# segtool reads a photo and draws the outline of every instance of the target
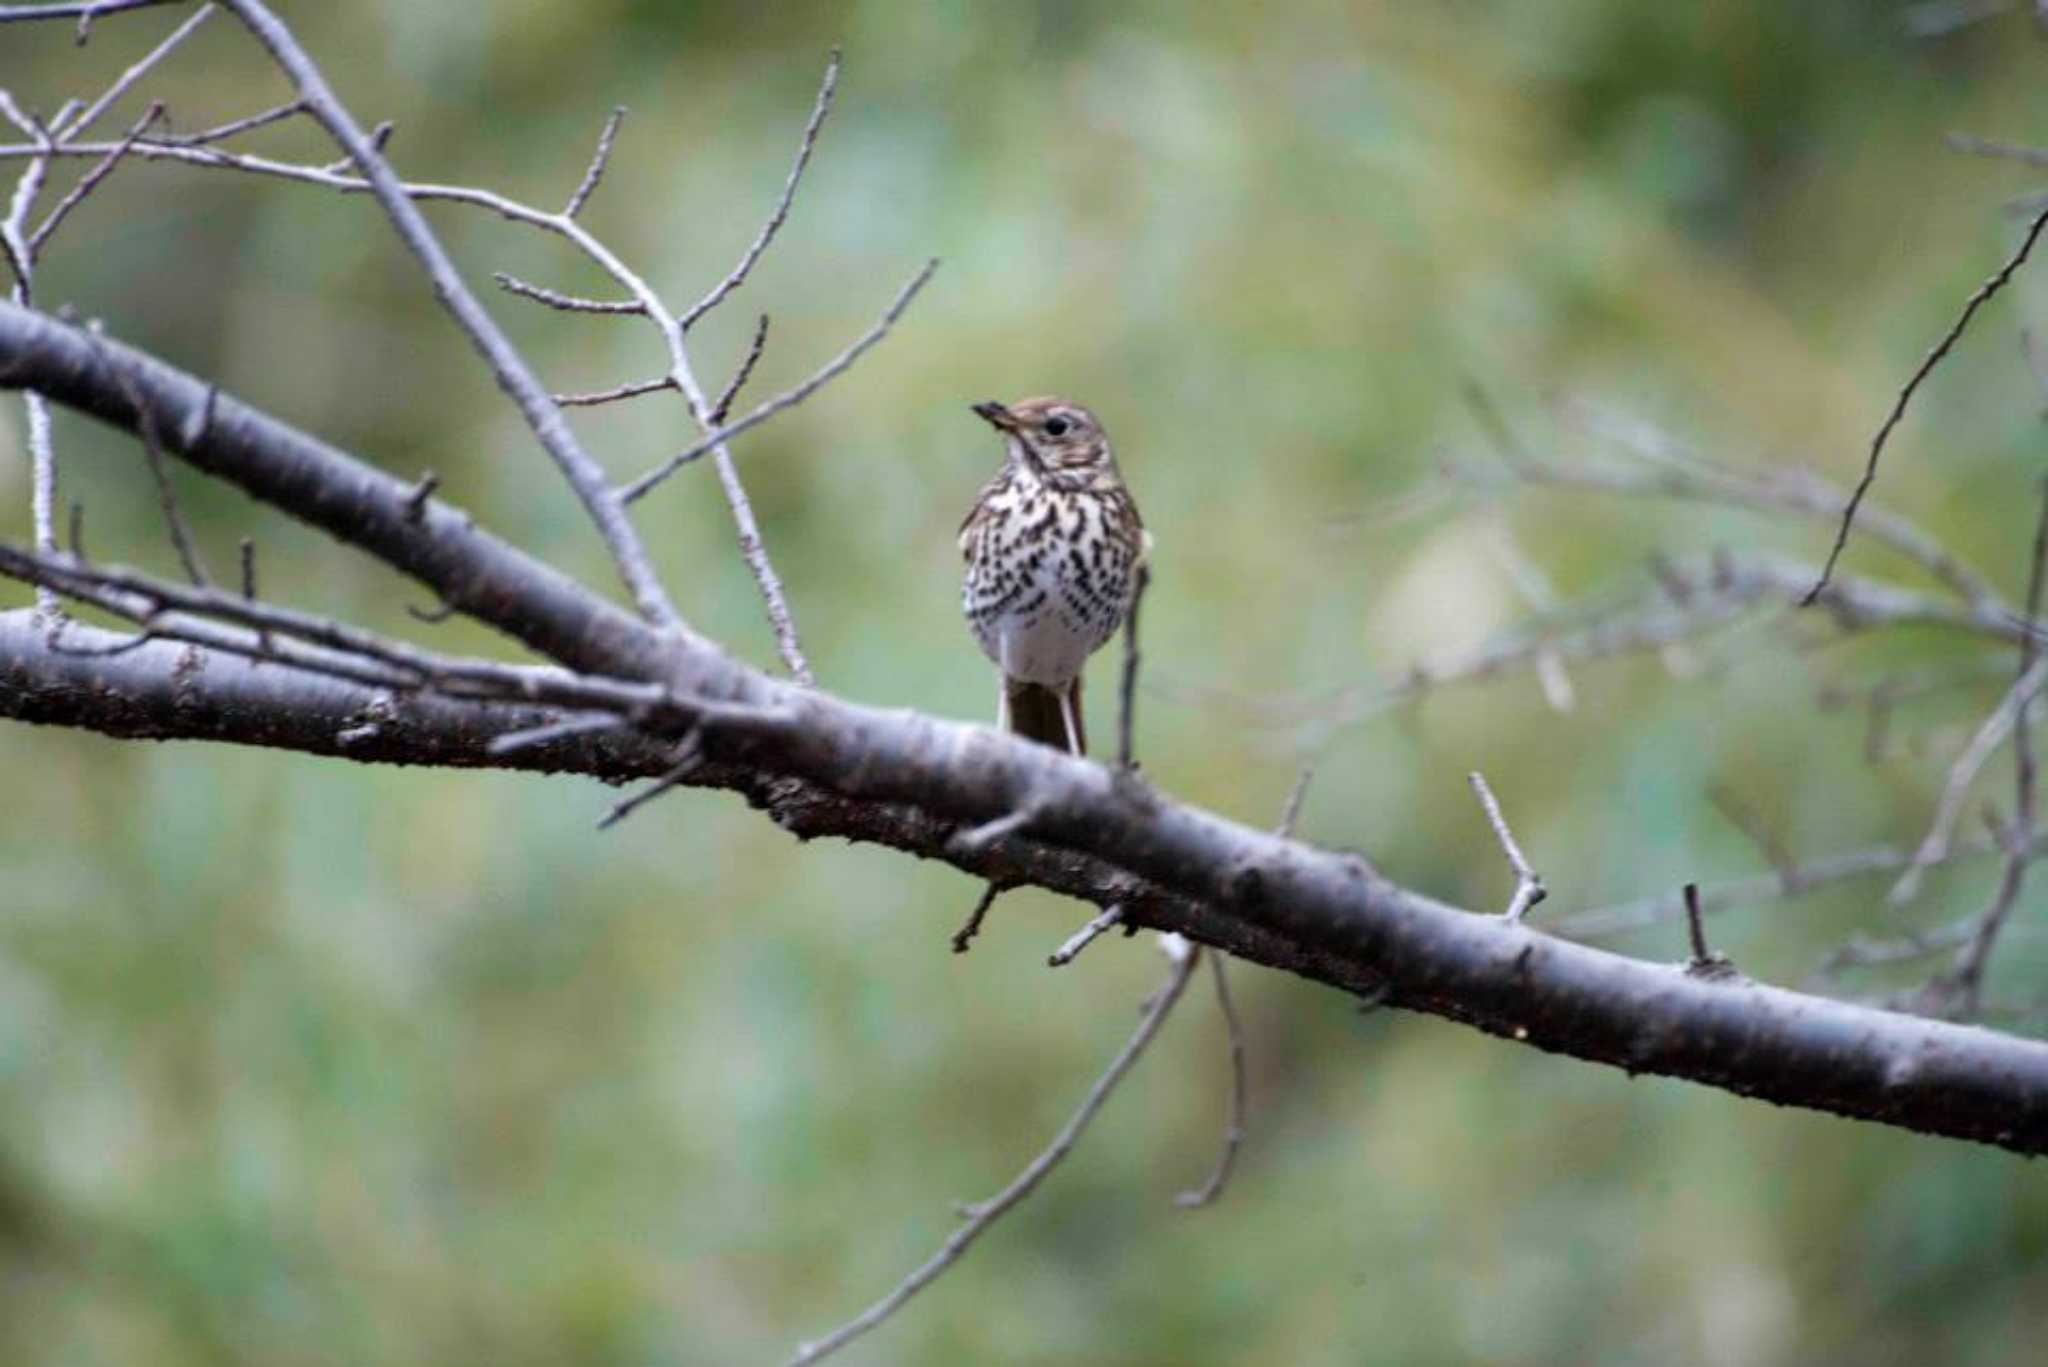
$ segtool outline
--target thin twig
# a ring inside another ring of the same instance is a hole
[[[1778,873],[1783,891],[1788,897],[1799,893],[1797,860],[1769,824],[1760,818],[1731,789],[1721,784],[1712,784],[1708,790],[1709,801],[1734,828],[1754,843],[1764,855],[1767,862]]]
[[[1004,889],[1004,885],[991,881],[985,888],[970,914],[952,937],[951,944],[955,953],[967,953],[973,940],[978,934],[993,903]]]
[[[440,476],[433,469],[426,469],[421,475],[407,495],[402,513],[408,522],[417,523],[423,518],[426,505],[440,485]]]
[[[18,179],[4,218],[0,218],[0,248],[14,276],[9,294],[14,303],[27,307],[33,301],[36,249],[28,228],[28,218],[47,178],[51,163],[48,153],[29,159]],[[50,409],[42,393],[25,388],[23,398],[32,471],[32,517],[34,544],[40,553],[56,551],[55,512],[57,497],[57,468]],[[62,607],[56,592],[39,584],[35,595],[38,618],[54,630],[62,619]],[[18,109],[4,90],[0,90],[0,114],[49,146],[50,139],[28,116]]]
[[[1042,813],[1042,805],[1036,801],[1026,801],[1011,812],[956,835],[947,843],[963,852],[977,852],[998,841],[1023,830]]]
[[[1135,693],[1141,658],[1139,643],[1139,611],[1150,580],[1149,568],[1141,563],[1136,570],[1131,602],[1123,624],[1123,656],[1120,685],[1118,728],[1118,769],[1128,774],[1135,769],[1134,736]]]
[[[493,279],[502,288],[511,293],[559,310],[603,314],[643,315],[648,311],[639,300],[599,300],[570,295],[525,281],[506,272],[493,272]]]
[[[72,210],[91,194],[132,150],[143,134],[162,117],[164,107],[161,102],[153,102],[119,143],[81,177],[52,209],[31,236],[28,244],[31,255],[37,254]]]
[[[1124,910],[1120,904],[1113,904],[1092,918],[1049,955],[1047,962],[1049,967],[1061,967],[1071,962],[1096,939],[1122,922]]]
[[[1216,1163],[1209,1176],[1200,1187],[1180,1192],[1175,1198],[1175,1205],[1184,1209],[1200,1208],[1213,1203],[1226,1187],[1247,1134],[1248,1094],[1248,1071],[1243,1030],[1229,989],[1224,953],[1211,947],[1208,952],[1218,1005],[1225,1024],[1231,1073],[1231,1087],[1229,1111],[1223,1138]]]
[[[1315,765],[1313,759],[1301,766],[1283,807],[1282,815],[1275,833],[1292,838],[1305,801],[1306,794],[1315,772]]]
[[[1961,132],[1950,132],[1945,139],[1946,147],[1961,153],[1990,158],[2017,161],[2028,165],[2048,167],[2048,148],[1984,138]]]
[[[800,403],[851,366],[867,350],[882,340],[939,266],[939,261],[934,257],[907,282],[873,327],[803,382],[765,402],[744,417],[707,434],[695,444],[619,489],[620,500],[628,505],[636,501],[682,467],[781,412]]]
[[[1897,872],[1911,863],[1912,853],[1889,843],[1852,849],[1810,859],[1789,870],[1732,878],[1702,887],[1702,907],[1709,915],[1785,897],[1788,877],[1801,896],[1846,880]],[[1676,894],[1661,894],[1575,912],[1558,918],[1550,927],[1555,933],[1578,940],[1600,940],[1656,926],[1682,916],[1684,907]],[[1929,867],[1943,866],[1997,852],[2001,846],[1982,836],[1967,836],[1953,841],[1945,857]]]
[[[768,219],[731,272],[676,321],[685,331],[740,286],[768,247],[786,219],[824,121],[829,111],[840,73],[841,51],[835,46],[830,53],[827,66],[810,115],[803,130],[796,155],[780,195]]]
[[[1502,919],[1511,924],[1519,923],[1528,910],[1545,899],[1548,894],[1542,879],[1530,865],[1507,823],[1497,800],[1482,773],[1475,770],[1468,773],[1468,779],[1518,881]]]
[[[1624,452],[1654,467],[1649,469],[1613,468],[1586,462],[1534,459],[1525,454],[1508,466],[1520,483],[1593,490],[1631,496],[1714,503],[1766,513],[1812,518],[1834,525],[1848,493],[1804,464],[1780,460],[1746,466],[1711,460],[1691,451],[1654,424],[1581,403],[1570,406],[1567,413],[1586,422],[1590,432],[1617,442]],[[1990,582],[1945,544],[1899,514],[1874,503],[1859,510],[1858,522],[1865,537],[1914,562],[1973,604],[1995,604],[2000,597]]]
[[[608,712],[562,719],[527,729],[504,733],[492,738],[485,747],[487,755],[498,757],[591,733],[615,730],[629,724],[623,719]]]
[[[821,1338],[801,1345],[790,1361],[790,1367],[814,1363],[880,1324],[961,1258],[977,1238],[1006,1213],[1027,1198],[1071,1150],[1091,1120],[1149,1044],[1183,992],[1200,956],[1183,938],[1161,937],[1173,962],[1164,985],[1148,999],[1135,1032],[1090,1089],[1080,1106],[1051,1142],[1008,1186],[991,1198],[959,1208],[964,1223],[948,1237],[934,1255],[907,1276],[896,1288],[850,1321]]]
[[[255,541],[249,537],[242,537],[239,542],[239,548],[242,596],[246,601],[254,602],[259,599]],[[273,649],[267,630],[259,629],[258,648],[267,654]],[[81,555],[77,542],[75,527],[72,554],[77,557]],[[74,504],[75,513],[78,507]]]
[[[1684,885],[1683,894],[1692,955],[1684,970],[1690,976],[1714,979],[1734,976],[1735,969],[1726,956],[1711,951],[1706,941],[1701,910],[1698,884],[1690,882]]]
[[[592,159],[582,179],[562,210],[562,217],[573,219],[585,205],[598,186],[609,161],[620,125],[626,113],[625,106],[616,106],[607,119],[603,127]]]
[[[58,18],[76,18],[84,22],[109,14],[158,6],[174,0],[71,0],[67,3],[23,5],[0,5],[0,22],[23,21]]]
[[[168,534],[185,574],[195,586],[206,587],[211,583],[191,530],[182,514],[171,479],[155,412],[141,393],[132,375],[101,346],[98,331],[87,329],[104,364],[115,377],[137,416],[137,430],[164,517]]]
[[[597,830],[607,830],[624,820],[636,811],[684,782],[698,767],[702,759],[701,736],[693,729],[678,745],[676,760],[670,768],[639,791],[614,805],[598,823]]]
[[[1888,895],[1892,906],[1904,906],[1916,896],[1926,870],[1946,855],[1970,787],[1986,763],[2013,730],[2017,718],[2048,682],[2048,656],[2035,659],[1981,724],[1950,769],[1929,830],[1907,868]]]
[[[624,383],[605,390],[553,394],[553,399],[560,407],[596,406],[675,388],[672,377],[664,375],[650,380]]]
[[[209,18],[216,10],[215,4],[200,5],[188,18],[146,55],[128,68],[95,100],[72,119],[60,120],[53,124],[52,133],[62,140],[72,140],[87,132],[98,119]]]
[[[2015,272],[2026,260],[2048,222],[2048,208],[2035,216],[2017,250],[1974,292],[1946,334],[1932,348],[1898,394],[1893,407],[1873,439],[1864,471],[1844,508],[1836,537],[1817,580],[1801,601],[1802,606],[1812,606],[1826,586],[1841,555],[1845,549],[1858,508],[1875,481],[1883,448],[1918,388],[1960,338],[1977,310],[2007,284]]]
[[[294,117],[305,112],[304,102],[295,99],[270,109],[229,121],[192,134],[180,135],[165,133],[158,138],[161,143],[197,147],[217,142]]]
[[[710,422],[714,427],[725,422],[731,406],[751,376],[763,353],[770,325],[769,314],[760,314],[750,346],[726,387],[712,406]]]
[[[2032,854],[2030,837],[2035,825],[2038,787],[2037,764],[2028,707],[2023,703],[2014,714],[2012,732],[2015,751],[2015,818],[2001,843],[2006,848],[2000,882],[1993,900],[1976,923],[1970,939],[1956,957],[1948,976],[1936,989],[1942,996],[1955,995],[1964,1014],[1973,1015],[1981,1008],[1983,979],[1993,948],[2022,891]],[[2041,650],[2036,628],[2048,565],[2048,479],[2042,485],[2042,508],[2035,535],[2024,611],[2027,630],[2020,647],[2019,669],[2022,678],[2034,667]]]
[[[1247,1136],[1248,1094],[1248,1065],[1243,1029],[1228,986],[1224,950],[1208,947],[1219,1009],[1224,1019],[1232,1079],[1230,1105],[1217,1163],[1202,1187],[1181,1193],[1176,1197],[1176,1205],[1193,1209],[1213,1203],[1227,1186],[1238,1153]],[[1285,801],[1275,834],[1292,839],[1314,771],[1313,761],[1302,765]]]

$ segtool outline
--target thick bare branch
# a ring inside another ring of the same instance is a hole
[[[206,406],[208,386],[124,349],[118,353],[176,455],[368,551],[574,669],[658,685],[658,697],[719,698],[728,712],[703,732],[704,764],[688,782],[738,791],[799,835],[835,834],[945,859],[981,879],[1042,886],[1123,909],[1127,924],[1176,931],[1250,959],[1544,1048],[1633,1070],[1689,1078],[1779,1101],[2032,1152],[2048,1150],[2048,1045],[1752,984],[1700,983],[1667,965],[1638,962],[1449,907],[1390,882],[1361,860],[1259,832],[1129,784],[1102,767],[1011,736],[896,709],[867,708],[775,680],[690,637],[657,631],[478,529],[463,514],[431,500],[415,520],[405,513],[410,486],[220,396],[203,431],[189,421]],[[35,387],[59,402],[135,431],[134,405],[76,329],[12,306],[0,306],[0,384]],[[0,715],[29,715],[50,696],[37,686],[48,657],[8,654],[0,664]],[[977,848],[959,848],[952,836],[1030,805],[1037,809],[1028,829]],[[185,714],[212,715],[200,682],[190,704],[154,716],[164,735],[195,725]],[[650,694],[579,675],[576,707],[598,695],[645,700]],[[79,725],[115,703],[70,694],[68,717]]]

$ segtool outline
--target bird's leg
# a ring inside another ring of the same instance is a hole
[[[1062,687],[1055,690],[1058,699],[1067,742],[1066,749],[1069,754],[1079,754],[1080,729],[1073,704],[1073,693],[1070,687]]]

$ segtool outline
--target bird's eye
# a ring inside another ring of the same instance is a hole
[[[1053,416],[1046,421],[1043,429],[1047,435],[1056,438],[1066,435],[1071,429],[1073,424],[1065,416]]]

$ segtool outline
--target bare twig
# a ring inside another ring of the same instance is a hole
[[[162,134],[158,140],[164,143],[197,147],[217,142],[300,115],[305,112],[304,103],[298,100],[293,100],[270,109],[236,119],[189,135]]]
[[[259,0],[224,1],[269,51],[294,84],[307,109],[351,157],[397,231],[433,283],[435,295],[451,313],[580,498],[607,545],[619,573],[645,618],[658,626],[680,626],[680,621],[604,472],[583,449],[561,413],[518,352],[473,295],[404,186],[329,87],[318,68],[283,23]]]
[[[1285,837],[1292,837],[1304,805],[1308,788],[1314,776],[1315,766],[1313,761],[1309,761],[1300,768],[1283,807],[1283,812],[1275,833]]]
[[[1360,684],[1309,698],[1242,697],[1211,689],[1165,689],[1168,693],[1230,703],[1268,724],[1294,725],[1311,718],[1336,728],[1355,724],[1444,686],[1490,680],[1526,666],[1547,651],[1568,662],[1664,651],[1717,630],[1759,620],[1748,615],[1758,607],[1788,606],[1812,581],[1812,567],[1775,558],[1716,555],[1707,563],[1659,564],[1660,591],[1654,598],[1593,609],[1575,629],[1512,633],[1450,660],[1416,664],[1406,677],[1391,683]],[[1944,626],[2010,644],[2021,635],[2018,616],[1995,601],[1963,605],[1854,576],[1836,576],[1821,599],[1845,633],[1908,624]]]
[[[1004,889],[1001,883],[989,882],[967,918],[950,939],[954,953],[967,953],[973,940],[978,934],[993,903]]]
[[[2048,222],[2048,208],[2035,216],[2016,251],[1971,296],[1950,328],[1928,353],[1898,394],[1895,403],[1873,439],[1864,470],[1844,507],[1836,537],[1817,580],[1801,601],[1804,607],[1815,603],[1826,586],[1845,548],[1859,507],[1875,481],[1882,450],[1918,388],[1960,338],[1977,310],[2005,286],[2019,267],[2023,265]]]
[[[829,111],[840,73],[841,53],[837,46],[830,51],[826,69],[810,115],[803,130],[796,155],[780,195],[768,219],[731,272],[676,321],[684,331],[720,303],[743,283],[787,218],[801,179],[815,146],[818,134]]]
[[[672,378],[666,374],[650,380],[624,383],[605,390],[556,394],[552,396],[557,404],[564,407],[579,406],[596,406],[675,388]]]
[[[109,14],[151,7],[173,2],[173,0],[71,0],[67,3],[15,5],[0,5],[0,22],[63,18],[76,18],[84,22]]]
[[[1798,864],[1791,852],[1769,824],[1763,820],[1729,788],[1720,783],[1709,786],[1708,796],[1711,803],[1733,827],[1755,844],[1778,875],[1784,895],[1793,896],[1800,892]],[[1687,884],[1695,897],[1697,893],[1697,884]]]
[[[1885,843],[1812,858],[1787,870],[1729,879],[1701,887],[1702,909],[1709,915],[1789,896],[1801,896],[1853,879],[1897,872],[1911,863],[1912,852]],[[1675,894],[1662,894],[1578,911],[1558,918],[1550,927],[1558,934],[1581,940],[1601,940],[1661,924],[1683,916],[1683,901]],[[2001,846],[1984,836],[1967,836],[1952,841],[1946,856],[1929,867],[1939,867],[1997,852]],[[1787,880],[1797,889],[1787,895]]]
[[[1224,1020],[1231,1073],[1231,1093],[1226,1125],[1216,1164],[1201,1187],[1179,1193],[1174,1202],[1182,1208],[1197,1208],[1213,1203],[1227,1186],[1238,1154],[1247,1136],[1248,1094],[1248,1066],[1243,1028],[1229,989],[1224,950],[1212,947],[1208,948],[1218,1006]],[[1313,762],[1303,765],[1288,793],[1275,834],[1292,839],[1314,770]]]
[[[37,254],[68,215],[103,182],[124,157],[128,155],[142,135],[161,118],[163,111],[161,101],[151,104],[120,142],[78,180],[69,191],[51,210],[29,239],[29,250],[32,255]]]
[[[1656,425],[1577,403],[1568,411],[1586,421],[1594,433],[1617,442],[1624,451],[1655,468],[1636,469],[1522,456],[1507,464],[1519,483],[1593,490],[1631,496],[1714,503],[1763,513],[1810,518],[1835,524],[1848,493],[1803,464],[1779,460],[1744,466],[1709,460],[1685,448]],[[1876,504],[1859,510],[1859,524],[1866,537],[1916,563],[1972,604],[1995,604],[2000,598],[1991,583],[1946,545],[1898,513]]]
[[[932,1257],[908,1275],[897,1287],[849,1322],[821,1338],[801,1345],[790,1361],[790,1367],[814,1363],[880,1324],[954,1264],[989,1227],[1031,1194],[1046,1176],[1067,1156],[1091,1120],[1149,1044],[1183,992],[1197,964],[1198,952],[1179,936],[1161,937],[1172,963],[1166,983],[1147,1000],[1139,1023],[1129,1040],[1094,1083],[1078,1109],[1051,1142],[1011,1183],[989,1199],[959,1208],[963,1222]]]
[[[763,353],[770,325],[769,314],[760,315],[749,347],[730,380],[713,405],[710,417],[711,424],[715,426],[725,422],[732,404],[751,376]]]
[[[492,738],[486,745],[486,752],[494,757],[501,757],[568,738],[599,732],[615,730],[628,723],[618,716],[610,713],[599,713],[561,719],[523,730],[505,733]]]
[[[1113,904],[1092,918],[1049,955],[1047,962],[1049,967],[1061,967],[1071,962],[1096,939],[1122,922],[1124,911],[1120,904]]]
[[[25,306],[33,301],[36,244],[28,227],[28,218],[46,181],[51,162],[47,151],[30,159],[19,176],[4,218],[0,218],[0,255],[4,255],[14,277],[9,293],[14,303]],[[57,495],[57,468],[49,406],[41,393],[26,388],[23,394],[32,471],[32,517],[35,546],[45,554],[56,549],[54,518]],[[51,144],[49,136],[34,120],[18,109],[5,91],[0,89],[0,115],[28,133],[46,150]],[[44,585],[36,589],[37,612],[44,623],[53,627],[61,620],[61,608],[56,595]]]
[[[1026,800],[1009,813],[957,834],[948,842],[950,846],[965,852],[979,851],[1023,830],[1043,813],[1043,804],[1035,800]]]
[[[1727,978],[1734,975],[1735,970],[1726,956],[1710,951],[1706,940],[1700,907],[1699,890],[1697,883],[1686,883],[1683,890],[1692,955],[1684,969],[1689,976],[1711,979]]]
[[[1547,891],[1540,876],[1530,865],[1507,823],[1497,800],[1482,773],[1475,770],[1468,773],[1468,779],[1516,877],[1517,883],[1509,904],[1503,913],[1503,919],[1510,924],[1518,924],[1529,910],[1547,897]]]
[[[103,361],[113,373],[138,415],[138,434],[158,497],[169,537],[188,578],[195,585],[203,587],[211,583],[194,537],[180,510],[164,453],[164,447],[154,414],[143,398],[133,378],[99,343],[99,333],[88,328]]]
[[[609,161],[617,133],[626,112],[624,105],[614,108],[603,127],[592,159],[582,179],[562,210],[562,217],[574,219],[597,188]]]
[[[53,134],[63,140],[73,140],[87,132],[95,122],[211,16],[216,8],[209,2],[200,6],[181,24],[146,55],[128,68],[96,99],[80,111],[73,119],[56,121],[52,128]]]
[[[1141,563],[1136,570],[1131,603],[1123,625],[1123,657],[1120,683],[1118,729],[1118,769],[1127,774],[1135,769],[1134,736],[1135,693],[1141,658],[1139,643],[1139,612],[1150,581],[1150,569]]]
[[[645,305],[637,299],[615,300],[598,300],[569,295],[525,281],[508,273],[500,271],[493,273],[493,280],[508,292],[559,310],[603,314],[644,315],[647,311]]]
[[[1964,1015],[1975,1015],[1981,1007],[1983,978],[1992,950],[2022,890],[2032,857],[2031,836],[2035,825],[2038,787],[2037,764],[2028,707],[2022,702],[2013,715],[2012,735],[2015,752],[2015,818],[2000,840],[2005,852],[2000,882],[1992,902],[1976,921],[1973,932],[1944,979],[1933,986],[1940,996],[1956,998]],[[2037,523],[2024,610],[2027,630],[2021,642],[2019,668],[2022,679],[2034,667],[2041,651],[2037,623],[2048,565],[2048,481],[2042,483],[2042,512]]]
[[[395,123],[388,119],[377,122],[366,136],[369,149],[380,155],[386,151],[395,131]],[[339,175],[349,170],[355,163],[353,155],[345,152],[342,156],[327,164],[322,169],[326,174]]]
[[[423,471],[406,498],[403,507],[403,514],[407,521],[416,524],[422,520],[428,502],[441,483],[438,472],[429,469]]]
[[[2019,715],[2048,682],[2048,657],[2035,658],[1982,723],[1950,769],[1929,831],[1890,894],[1891,905],[1904,906],[1917,895],[1925,870],[1945,857],[1969,790],[1980,771],[2013,730]]]
[[[628,504],[635,502],[682,467],[781,412],[796,405],[850,367],[867,350],[884,338],[940,264],[934,257],[907,282],[873,327],[803,382],[769,400],[739,420],[716,428],[695,444],[619,489],[621,500]]]
[[[2017,161],[2027,165],[2048,167],[2048,148],[1985,138],[1961,132],[1950,132],[1944,141],[1950,149],[1961,153],[1991,158]]]
[[[259,599],[255,542],[252,538],[244,537],[239,540],[239,549],[242,597],[247,601],[254,602]],[[258,649],[267,654],[273,649],[267,630],[259,630]],[[78,543],[77,528],[74,527],[72,554],[83,559]],[[78,505],[74,504],[74,515],[80,511]]]
[[[647,804],[685,782],[702,763],[701,735],[693,728],[676,747],[676,759],[670,768],[638,792],[614,805],[598,823],[598,830],[606,830],[616,825]]]
[[[1243,1030],[1230,993],[1224,955],[1221,950],[1208,950],[1218,1005],[1225,1024],[1231,1073],[1231,1088],[1229,1108],[1224,1135],[1216,1163],[1209,1176],[1200,1187],[1180,1192],[1175,1198],[1175,1205],[1184,1209],[1199,1208],[1213,1203],[1226,1187],[1247,1134],[1248,1094],[1248,1074]]]

